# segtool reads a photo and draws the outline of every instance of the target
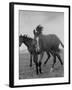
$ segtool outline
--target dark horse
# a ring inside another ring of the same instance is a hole
[[[32,58],[34,57],[32,57],[35,50],[36,41],[30,37],[26,36],[28,35],[22,35],[24,36],[20,35],[19,38],[19,48],[22,44],[23,42],[27,47],[28,50],[30,54],[30,68],[32,65]]]
[[[27,47],[28,50],[30,54],[30,68],[32,66],[32,62],[33,60],[36,66],[36,71],[38,75],[38,65],[39,67],[38,60],[38,54],[42,53],[41,52],[35,49],[37,49],[37,41],[36,40],[32,38],[27,36],[28,35],[22,35],[24,36],[20,35],[19,38],[19,48],[22,44],[23,42]],[[48,51],[47,55],[48,53],[48,60],[50,57],[50,55]],[[47,61],[46,59],[45,63],[45,65]]]
[[[36,66],[36,72],[38,75],[38,54],[40,54],[36,52],[36,49],[37,41],[33,39],[32,38],[27,36],[28,35],[22,35],[24,36],[20,35],[19,38],[19,48],[22,44],[23,42],[27,47],[28,50],[30,54],[30,66],[32,66],[32,60],[33,60]]]
[[[40,25],[39,25],[35,28],[37,29],[33,31],[34,35],[34,39],[38,40],[37,41],[37,46],[36,50],[40,52],[40,58],[38,66],[39,64],[39,72],[41,73],[42,72],[41,69],[41,61],[43,57],[44,53],[45,52],[46,52],[48,56],[45,62],[46,63],[50,57],[50,53],[49,55],[50,52],[52,54],[54,58],[53,63],[51,70],[53,70],[54,66],[54,65],[56,62],[56,55],[59,60],[62,66],[63,64],[63,63],[59,54],[60,50],[59,47],[60,43],[64,49],[64,46],[60,40],[55,34],[43,35],[42,33],[43,27]]]

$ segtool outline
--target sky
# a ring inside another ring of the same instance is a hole
[[[22,34],[27,34],[29,36],[33,38],[34,36],[33,35],[33,31],[36,27],[36,26],[40,24],[41,25],[44,27],[43,30],[43,34],[47,34],[45,35],[50,34],[56,34],[64,44],[64,13],[62,12],[55,12],[41,11],[32,11],[24,10],[20,10],[19,13],[19,36],[20,34],[24,35]],[[22,50],[27,49],[25,45],[23,43],[22,46],[21,45],[20,50]]]

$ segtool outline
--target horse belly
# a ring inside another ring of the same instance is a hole
[[[57,48],[58,47],[58,43],[56,41],[52,40],[48,41],[43,42],[43,43],[42,47],[43,45],[42,49],[44,49],[45,52],[47,50],[48,51],[52,48]]]
[[[59,42],[58,38],[54,35],[47,35],[49,36],[44,36],[39,39],[40,47],[43,51],[50,50],[52,48],[57,48],[58,47],[60,42]]]
[[[43,44],[42,42],[41,46],[44,52],[45,51],[47,50],[48,51],[49,50],[51,46],[50,46],[48,41],[43,41]]]

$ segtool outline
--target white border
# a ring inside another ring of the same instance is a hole
[[[69,66],[68,59],[69,59],[68,52],[69,54],[68,49],[68,26],[69,28],[68,23],[68,8],[64,8],[60,7],[62,8],[54,7],[46,7],[38,6],[34,6],[24,5],[26,6],[22,5],[15,5],[14,8],[14,85],[18,86],[19,85],[27,85],[42,84],[48,84],[49,82],[49,84],[53,83],[57,83],[68,82],[68,70],[69,70],[68,66],[69,68],[68,64]],[[19,22],[18,24],[19,20],[19,10],[27,10],[42,11],[47,11],[60,12],[64,12],[64,77],[56,78],[50,78],[36,79],[25,79],[19,80],[19,37],[18,39],[19,35],[18,37],[19,33]]]

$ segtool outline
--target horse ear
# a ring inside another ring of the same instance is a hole
[[[33,33],[35,36],[35,30],[34,28]]]

